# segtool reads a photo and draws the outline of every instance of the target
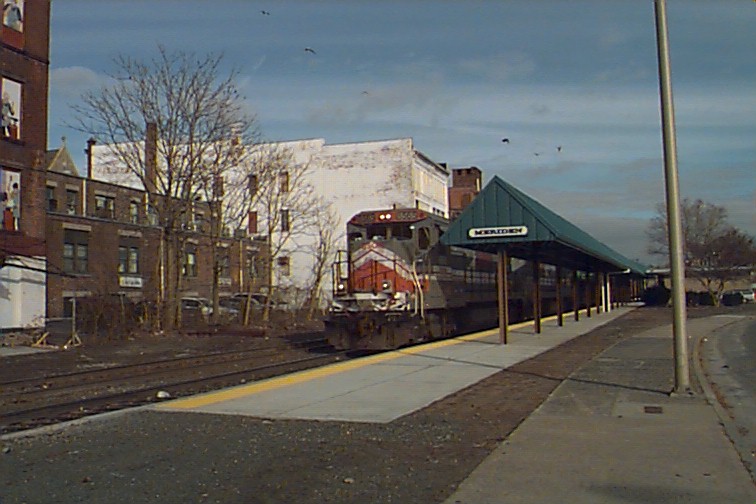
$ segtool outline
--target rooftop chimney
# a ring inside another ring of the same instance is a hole
[[[153,122],[148,122],[146,125],[145,148],[145,190],[149,193],[154,193],[156,189],[157,165],[157,124]]]
[[[93,166],[93,148],[97,141],[91,136],[87,141],[87,147],[85,151],[87,158],[87,178],[90,179],[92,178]]]

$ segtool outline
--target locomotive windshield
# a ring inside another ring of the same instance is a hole
[[[412,229],[410,223],[378,223],[366,226],[366,237],[369,239],[412,239]]]

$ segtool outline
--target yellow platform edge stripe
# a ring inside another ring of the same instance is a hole
[[[466,341],[472,341],[498,334],[499,328],[490,329],[457,337],[446,339],[350,361],[340,362],[317,368],[297,372],[282,376],[270,378],[244,385],[235,386],[217,391],[205,393],[156,405],[157,409],[171,409],[188,410],[268,391],[324,377],[370,365],[395,359],[407,355],[414,355],[425,351],[457,344]],[[533,325],[533,321],[527,321],[508,326],[508,330],[519,329]],[[555,320],[556,316],[542,318],[542,321]]]

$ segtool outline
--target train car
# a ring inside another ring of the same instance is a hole
[[[391,349],[418,342],[448,337],[458,333],[495,327],[497,323],[496,258],[492,255],[444,245],[438,240],[450,224],[445,218],[414,208],[392,209],[359,212],[347,224],[347,251],[341,251],[333,269],[334,297],[326,323],[326,331],[330,343],[339,349]]]

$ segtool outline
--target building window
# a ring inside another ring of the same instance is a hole
[[[278,266],[280,275],[285,276],[290,276],[290,256],[279,256],[277,259]]]
[[[203,212],[196,212],[194,217],[194,221],[190,229],[197,232],[204,233],[206,229],[206,223],[205,216]]]
[[[148,205],[146,208],[147,217],[147,221],[149,225],[153,226],[157,226],[159,221],[157,209],[153,205]]]
[[[290,181],[289,172],[285,171],[280,174],[280,189],[282,193],[290,192],[289,191],[289,183]]]
[[[218,266],[219,273],[219,277],[224,278],[230,278],[230,261],[229,254],[227,250],[219,251]]]
[[[139,249],[136,247],[129,247],[129,261],[128,272],[131,274],[135,274],[139,272]]]
[[[70,215],[74,215],[78,214],[78,191],[70,189],[66,189],[66,213]]]
[[[2,41],[19,49],[23,48],[24,14],[24,0],[3,0],[2,30],[0,32],[2,35]]]
[[[0,138],[15,140],[21,140],[21,107],[22,87],[21,83],[5,78],[1,78],[0,83],[1,111],[0,122]]]
[[[197,277],[197,264],[196,251],[190,250],[185,252],[185,258],[183,270],[184,276],[191,277]]]
[[[258,176],[255,174],[252,174],[248,175],[248,183],[247,181],[249,196],[251,197],[257,194],[258,188]]]
[[[119,256],[118,273],[123,274],[139,274],[139,251],[138,247],[119,246]]]
[[[215,200],[221,199],[225,195],[224,184],[224,178],[220,175],[215,175],[213,179],[213,196]]]
[[[254,279],[258,277],[262,271],[259,262],[260,258],[253,252],[247,251],[247,272],[250,279]]]
[[[20,221],[21,199],[21,177],[20,173],[9,170],[0,170],[0,188],[2,199],[2,229],[10,231],[19,230]]]
[[[248,232],[251,236],[258,233],[258,215],[256,211],[248,211]]]
[[[284,209],[282,210],[281,211],[281,231],[284,232],[289,232],[290,230],[290,222],[289,211],[288,209]]]
[[[55,186],[46,186],[46,192],[47,210],[51,212],[56,212],[58,209],[58,202],[55,196]]]
[[[95,216],[100,218],[113,219],[114,217],[115,198],[110,196],[99,195],[95,195]]]
[[[123,246],[119,246],[118,250],[119,258],[118,269],[118,273],[121,274],[126,273],[128,266],[128,247]]]
[[[139,224],[139,201],[131,201],[129,204],[129,222],[133,224]]]
[[[83,274],[88,272],[88,251],[89,233],[85,231],[65,230],[63,252],[63,270],[68,273],[72,273]]]

